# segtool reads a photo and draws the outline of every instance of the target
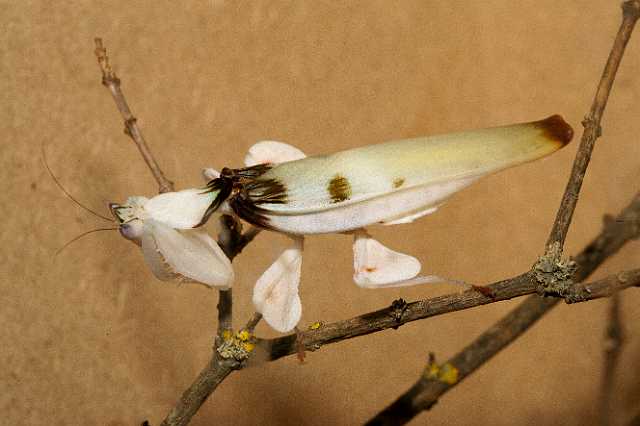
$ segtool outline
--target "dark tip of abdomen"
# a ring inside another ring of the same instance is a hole
[[[559,142],[563,146],[569,143],[573,137],[573,129],[560,115],[556,114],[535,123],[536,127],[542,129],[546,137],[554,141]]]

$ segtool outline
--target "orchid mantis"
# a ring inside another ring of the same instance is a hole
[[[390,225],[412,222],[418,218],[435,212],[448,197],[486,175],[549,155],[569,143],[574,131],[558,114],[539,121],[430,137],[402,140],[348,150],[325,156],[307,157],[297,148],[275,141],[260,142],[251,148],[245,159],[245,169],[206,170],[207,187],[160,195],[148,200],[142,197],[131,197],[125,205],[112,205],[111,210],[119,222],[122,236],[140,243],[147,262],[156,276],[165,280],[175,277],[216,287],[230,286],[233,276],[229,262],[211,238],[199,228],[216,212],[230,212],[255,226],[289,235],[293,242],[259,278],[254,289],[253,303],[273,329],[283,332],[292,330],[301,318],[301,302],[298,294],[304,235],[327,233],[351,233],[354,237],[354,280],[360,287],[373,288],[410,285],[443,280],[436,276],[418,276],[422,265],[414,257],[391,250],[370,237],[364,227],[377,224]]]

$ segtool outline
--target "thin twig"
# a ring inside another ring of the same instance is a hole
[[[221,231],[219,236],[218,243],[229,259],[233,260],[261,231],[261,229],[252,226],[244,234],[242,231],[242,223],[232,215],[225,214],[220,216]]]
[[[318,329],[305,331],[303,334],[306,350],[313,351],[325,345],[392,328],[414,321],[535,293],[539,284],[532,273],[527,273],[502,281],[486,286],[492,291],[492,297],[488,297],[479,292],[473,290],[441,296],[405,304],[401,314],[397,315],[396,308],[392,306],[345,320],[323,325]],[[605,221],[602,232],[575,258],[578,268],[575,279],[578,283],[583,280],[608,257],[615,253],[624,243],[640,236],[640,191],[632,201],[620,214],[616,219]],[[269,352],[269,359],[273,360],[297,353],[296,334],[291,334],[281,337],[259,341],[259,346]],[[584,286],[578,285],[565,294],[567,302],[575,303],[589,298],[587,289],[591,290],[591,298],[604,296],[606,288],[591,288],[592,283]],[[546,303],[544,299],[535,296],[533,300]],[[553,306],[560,299],[548,299]]]
[[[221,363],[216,357],[212,357],[208,364],[200,373],[192,385],[185,391],[176,405],[162,422],[160,426],[187,425],[211,393],[234,369],[229,363]],[[211,389],[211,392],[204,391]]]
[[[253,315],[247,323],[244,328],[246,330],[252,333],[254,332],[255,328],[262,318],[262,314],[257,312],[253,314]]]
[[[609,310],[608,323],[604,345],[604,364],[602,372],[600,400],[600,426],[607,426],[611,424],[614,411],[615,393],[614,388],[617,366],[624,341],[624,335],[621,316],[621,296],[617,291],[611,298],[609,305]],[[623,280],[628,279],[624,275]]]
[[[556,304],[558,300],[542,299],[536,296],[531,296],[521,305],[489,329],[449,362],[462,373],[456,382],[449,384],[438,382],[424,383],[424,379],[419,379],[417,383],[388,407],[371,420],[371,424],[384,424],[406,422],[423,410],[429,409],[437,401],[439,397],[481,366],[530,327]],[[595,142],[601,133],[600,122],[624,51],[640,14],[640,0],[628,0],[622,4],[622,21],[601,78],[591,109],[583,124],[585,128],[568,183],[551,232],[547,241],[547,253],[555,249],[561,252],[577,202],[578,197]],[[577,260],[580,267],[574,279],[577,283],[593,271]],[[582,257],[594,255],[585,250]],[[632,220],[637,220],[638,212],[633,215]],[[597,265],[599,261],[590,264]],[[638,201],[638,195],[634,201]]]
[[[159,193],[169,192],[174,190],[173,183],[167,179],[148,147],[132,113],[121,89],[121,82],[112,68],[101,38],[95,38],[95,52],[102,74],[102,84],[108,88],[124,121],[125,129],[125,133],[133,140],[154,177],[159,186]]]
[[[584,130],[581,139],[580,144],[566,188],[551,232],[547,241],[547,247],[558,242],[562,248],[566,237],[578,199],[579,194],[595,143],[602,133],[601,121],[613,84],[616,74],[635,25],[640,15],[640,2],[636,0],[632,0],[623,2],[622,7],[623,12],[622,21],[601,77],[590,111],[583,121]]]
[[[218,311],[218,330],[217,334],[221,338],[225,331],[229,331],[233,329],[232,322],[232,309],[233,311],[232,302],[232,289],[226,290],[219,290],[219,299],[217,307]]]
[[[219,291],[218,314],[218,324],[213,353],[209,362],[201,371],[193,383],[184,391],[179,400],[160,425],[167,426],[187,425],[208,397],[231,372],[240,367],[240,363],[233,358],[227,359],[221,356],[218,350],[223,344],[227,333],[231,334],[232,328],[232,289]]]
[[[404,304],[401,312],[393,305],[383,309],[361,315],[356,317],[327,324],[322,324],[318,329],[305,331],[298,335],[294,333],[272,339],[259,340],[259,346],[268,352],[270,360],[275,360],[298,352],[297,342],[300,336],[305,344],[305,349],[309,351],[317,350],[325,345],[389,329],[396,329],[402,325],[415,321],[513,298],[535,293],[537,288],[537,282],[529,272],[515,277],[485,286],[492,291],[492,297],[488,297],[477,291],[471,290],[436,297]]]
[[[621,272],[591,283],[582,283],[574,285],[570,291],[564,297],[565,301],[570,304],[607,297],[612,297],[610,317],[610,322],[607,334],[608,342],[605,346],[607,351],[617,350],[622,343],[622,334],[619,313],[619,298],[617,294],[619,291],[637,285],[640,275],[640,269]]]

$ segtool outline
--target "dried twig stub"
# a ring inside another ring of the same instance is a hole
[[[124,121],[125,128],[125,132],[134,142],[159,186],[159,192],[161,193],[173,191],[173,182],[167,179],[148,147],[146,142],[137,124],[137,120],[132,113],[121,89],[121,81],[117,76],[111,65],[101,38],[95,38],[95,52],[102,74],[102,84],[106,86],[109,90]]]

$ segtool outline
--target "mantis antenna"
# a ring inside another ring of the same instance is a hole
[[[62,185],[52,171],[48,164],[46,156],[46,152],[44,142],[41,146],[41,153],[43,162],[46,169],[49,174],[56,185],[70,200],[83,209],[97,217],[109,222],[115,222],[115,220],[107,217],[100,214],[88,207],[83,204],[70,194]],[[76,240],[74,239],[72,242]]]
[[[79,240],[85,236],[96,232],[103,231],[116,231],[119,229],[117,228],[97,228],[99,229],[95,229],[87,231],[82,233],[63,245],[62,247],[57,250],[54,256],[55,257],[56,257],[64,250],[69,246],[75,242]]]

